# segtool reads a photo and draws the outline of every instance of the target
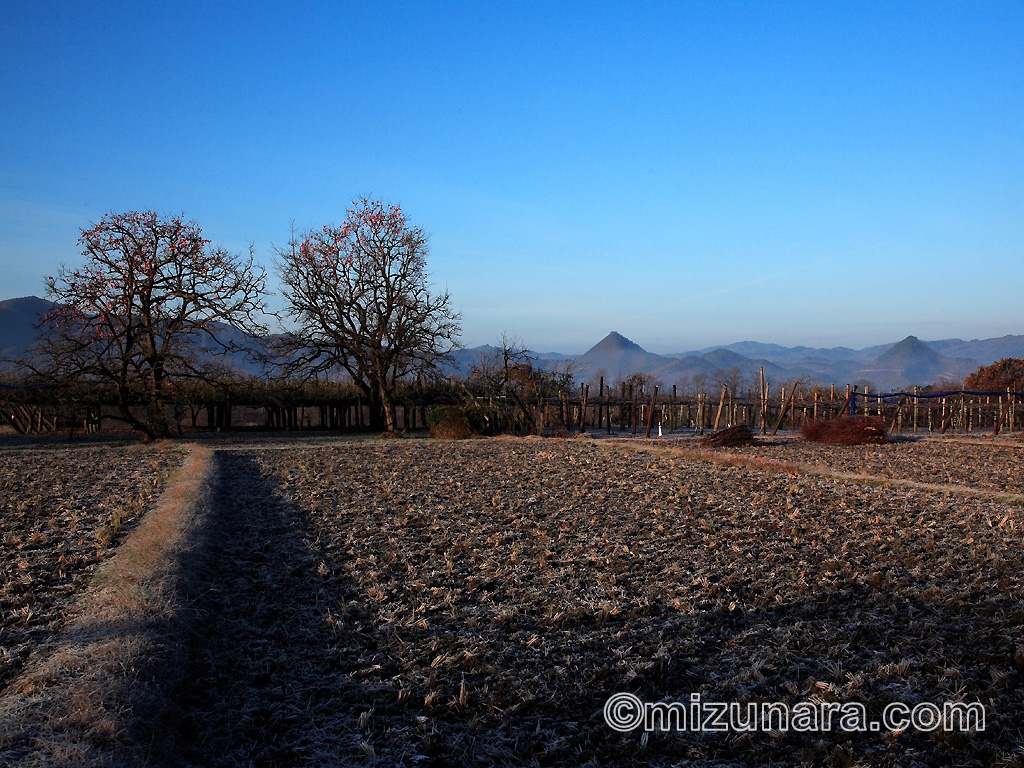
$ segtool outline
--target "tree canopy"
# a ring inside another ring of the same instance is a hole
[[[987,391],[1004,391],[1008,388],[1014,391],[1021,391],[1024,387],[1024,359],[1012,358],[1004,358],[992,364],[982,367],[965,378],[964,385],[967,389]]]
[[[286,305],[286,314],[295,326],[279,339],[278,350],[286,367],[307,377],[344,371],[369,400],[373,422],[394,431],[393,394],[399,380],[412,374],[433,371],[457,346],[461,317],[451,309],[448,291],[431,294],[426,266],[427,239],[422,229],[409,223],[400,207],[365,198],[354,202],[343,223],[292,237],[288,248],[278,251],[278,264]]]
[[[197,224],[178,217],[163,218],[155,212],[107,213],[99,223],[82,231],[79,241],[87,262],[75,270],[62,265],[57,276],[47,277],[47,293],[57,306],[42,319],[43,337],[28,365],[41,374],[59,381],[89,381],[110,386],[114,390],[122,419],[151,439],[170,434],[165,406],[169,389],[178,378],[214,378],[220,369],[214,356],[233,346],[223,338],[224,323],[251,334],[265,334],[268,330],[257,321],[264,307],[265,274],[254,266],[251,253],[246,259],[210,245]]]

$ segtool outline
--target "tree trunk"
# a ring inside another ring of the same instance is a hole
[[[380,416],[379,411],[383,411],[383,418],[385,430],[387,433],[391,434],[396,432],[394,411],[390,393],[383,382],[378,382],[378,395],[379,399],[376,418],[379,422]]]
[[[148,431],[146,429],[147,439],[169,437],[171,433],[165,410],[162,396],[163,376],[162,363],[156,362],[149,375],[148,387],[147,418]]]

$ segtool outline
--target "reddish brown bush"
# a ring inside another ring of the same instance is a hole
[[[452,408],[445,411],[439,421],[430,428],[430,434],[432,438],[454,440],[467,439],[472,435],[469,423],[465,416],[460,410]]]
[[[826,421],[810,420],[801,429],[803,438],[808,441],[848,445],[883,444],[888,442],[886,424],[883,419],[876,417],[851,417],[846,416]]]
[[[1017,390],[1024,385],[1024,359],[1004,358],[995,363],[981,367],[964,379],[964,385],[967,389],[989,391],[1003,391],[1008,388]]]

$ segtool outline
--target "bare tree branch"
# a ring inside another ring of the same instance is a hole
[[[451,309],[449,292],[430,294],[426,267],[427,243],[422,228],[410,226],[400,208],[363,198],[355,203],[342,225],[292,237],[287,249],[278,250],[278,267],[288,307],[286,313],[296,326],[277,340],[276,353],[284,368],[310,376],[345,372],[370,401],[374,423],[394,432],[393,393],[402,378],[434,369],[456,349],[461,317]]]
[[[223,369],[212,356],[240,348],[236,340],[225,341],[218,333],[218,324],[226,324],[251,335],[264,335],[268,330],[256,319],[264,309],[265,274],[254,266],[252,252],[246,259],[210,245],[198,226],[179,217],[165,219],[153,212],[110,213],[90,229],[83,230],[79,241],[87,262],[76,270],[62,266],[57,276],[47,277],[47,293],[57,304],[42,320],[43,337],[27,367],[56,380],[108,384],[115,390],[122,419],[151,439],[171,434],[164,407],[175,380],[194,378],[214,379]],[[133,404],[146,407],[144,418],[132,411]]]

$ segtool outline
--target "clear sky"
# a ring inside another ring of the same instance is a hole
[[[150,209],[194,219],[214,242],[242,252],[252,243],[267,266],[294,222],[299,229],[341,222],[352,200],[366,194],[397,204],[430,234],[431,279],[451,292],[468,346],[492,342],[505,330],[539,351],[581,352],[614,329],[654,352],[675,352],[738,341],[857,347],[901,339],[979,338],[1024,332],[1024,2],[759,2],[655,3],[95,2],[0,1],[0,299],[44,293],[43,276],[80,261],[77,233],[107,212]]]

